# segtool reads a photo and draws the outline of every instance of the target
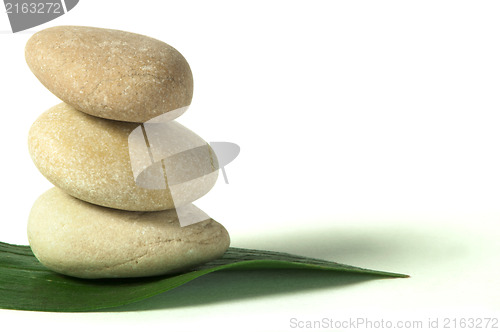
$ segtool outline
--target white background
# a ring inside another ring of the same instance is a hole
[[[183,53],[192,69],[196,86],[192,105],[179,121],[209,141],[230,141],[241,145],[241,155],[227,167],[229,186],[220,178],[214,189],[196,203],[230,231],[233,246],[278,250],[365,267],[410,274],[411,279],[371,279],[331,274],[237,273],[211,275],[147,301],[110,312],[67,314],[0,310],[0,324],[37,329],[105,330],[208,331],[291,331],[290,319],[311,320],[368,317],[374,320],[423,320],[425,327],[429,318],[500,317],[499,257],[500,209],[500,4],[495,1],[120,1],[82,0],[70,13],[29,31],[11,34],[6,13],[0,13],[0,64],[1,160],[0,241],[27,245],[26,222],[33,201],[52,185],[35,168],[27,151],[27,132],[38,115],[59,102],[31,73],[24,60],[24,44],[34,32],[55,25],[84,25],[120,29],[148,35],[169,43]]]

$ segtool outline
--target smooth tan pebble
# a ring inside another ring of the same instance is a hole
[[[189,65],[183,56],[171,46],[161,41],[143,35],[117,30],[78,26],[59,26],[49,28],[36,33],[28,41],[25,48],[25,58],[30,69],[45,87],[62,100],[83,112],[99,117],[116,120],[134,122],[144,122],[163,114],[169,114],[170,120],[182,114],[191,103],[193,92],[193,78]]]
[[[158,212],[132,212],[106,208],[84,202],[66,194],[58,188],[52,188],[40,196],[34,204],[29,217],[28,228],[28,237],[31,248],[40,262],[48,268],[59,273],[82,278],[107,278],[152,276],[180,272],[195,266],[221,257],[228,247],[230,241],[228,233],[223,226],[212,219],[208,219],[185,227],[180,227],[175,210],[169,210]],[[189,214],[204,214],[192,204],[183,212]]]
[[[156,211],[174,208],[190,203],[206,194],[215,185],[218,175],[218,165],[216,156],[209,144],[193,132],[176,122],[138,124],[115,121],[94,117],[78,111],[64,103],[53,107],[41,115],[33,124],[29,133],[28,144],[31,157],[42,174],[55,185],[74,197],[97,205],[131,211]]]

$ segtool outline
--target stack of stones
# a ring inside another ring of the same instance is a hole
[[[190,66],[179,52],[163,42],[141,35],[115,30],[86,27],[63,26],[46,29],[32,36],[26,46],[26,60],[31,70],[43,85],[63,101],[42,114],[31,127],[29,135],[29,150],[34,163],[45,177],[55,185],[35,202],[29,217],[28,238],[34,254],[43,265],[59,273],[84,278],[140,277],[179,272],[222,256],[229,246],[229,236],[225,228],[194,206],[192,202],[207,193],[215,184],[218,174],[217,160],[211,148],[203,139],[173,120],[186,110],[192,100],[193,82]]]

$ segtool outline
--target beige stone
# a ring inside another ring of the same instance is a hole
[[[118,209],[134,211],[158,211],[181,206],[194,201],[208,192],[216,182],[218,174],[218,166],[217,159],[210,145],[201,138],[175,121],[140,124],[115,121],[94,117],[78,111],[64,103],[53,107],[41,115],[30,128],[28,143],[31,156],[35,164],[43,175],[55,185],[73,196],[90,203]]]
[[[183,113],[191,103],[193,91],[193,80],[190,68],[186,60],[176,49],[161,41],[142,35],[116,30],[76,26],[59,26],[43,30],[35,34],[28,40],[25,50],[26,60],[31,70],[44,86],[62,100],[79,110],[98,117],[131,122],[144,122],[162,114],[170,114],[170,120]]]
[[[67,275],[84,278],[142,277],[179,272],[220,257],[227,250],[230,240],[226,229],[220,224],[209,218],[201,222],[184,227],[180,227],[175,210],[169,210],[157,212],[132,212],[106,208],[87,203],[69,196],[57,188],[52,188],[39,197],[34,204],[29,217],[28,228],[29,243],[35,255],[41,263],[51,270]],[[193,214],[204,213],[191,204],[187,213]]]

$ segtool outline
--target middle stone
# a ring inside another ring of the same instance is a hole
[[[216,156],[209,144],[197,135],[175,121],[165,122],[151,120],[143,124],[122,122],[98,118],[78,111],[64,102],[53,107],[44,113],[35,121],[30,130],[28,142],[30,154],[36,166],[49,181],[69,194],[84,201],[102,206],[131,211],[158,211],[178,207],[192,202],[204,195],[214,186],[218,175],[218,165]]]

